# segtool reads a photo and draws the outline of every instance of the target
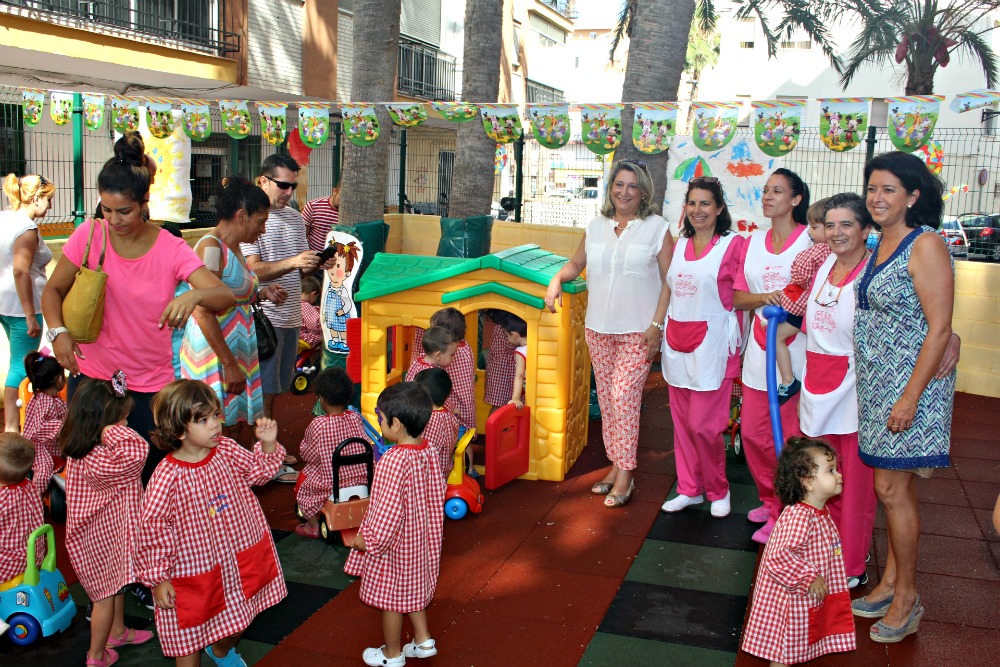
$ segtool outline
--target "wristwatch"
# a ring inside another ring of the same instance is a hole
[[[68,332],[68,329],[65,327],[55,327],[47,330],[46,335],[47,340],[51,343],[55,341],[55,340],[60,334]]]

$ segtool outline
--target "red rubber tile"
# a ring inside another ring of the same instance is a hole
[[[922,590],[920,580],[923,573],[941,575],[957,580],[961,579],[974,580],[978,583],[1000,583],[1000,575],[990,550],[990,544],[983,539],[972,540],[921,534],[917,564],[918,580],[918,590]],[[884,565],[887,551],[886,533],[878,529],[875,533],[875,542],[880,566]]]
[[[437,638],[439,654],[426,662],[428,667],[452,667],[518,665],[530,666],[543,665],[547,667],[576,667],[597,626],[585,627],[575,621],[566,623],[522,619],[506,615],[468,612],[461,616]]]
[[[448,522],[454,525],[446,525],[445,531],[443,553],[458,556],[471,556],[487,560],[505,560],[514,553],[536,527],[538,522],[508,521],[503,513],[495,512],[481,515],[468,517],[460,522]]]
[[[968,481],[994,483],[1000,483],[1000,460],[976,459],[971,459],[952,456],[951,458],[952,464],[957,470],[959,478],[964,481]]]
[[[651,489],[649,485],[643,485],[640,496],[639,480],[631,502],[624,507],[616,510],[604,510],[601,506],[604,497],[591,494],[567,495],[542,519],[543,524],[571,529],[592,530],[609,535],[630,535],[645,538],[654,522],[666,493]]]
[[[993,510],[974,509],[977,520],[985,539],[990,542],[996,542],[1000,543],[1000,536],[993,525]]]
[[[981,527],[972,508],[946,505],[933,505],[924,503],[920,506],[921,535],[935,535],[976,540],[984,537]],[[884,514],[880,507],[876,519],[876,527],[886,529]]]
[[[986,439],[955,438],[953,434],[953,438],[950,451],[952,456],[981,459],[994,460],[1000,460],[1000,443],[998,443],[995,435],[988,431],[980,431],[979,435],[990,438]]]
[[[644,537],[623,535],[610,539],[606,533],[596,529],[573,529],[542,524],[534,530],[509,560],[543,565],[549,568],[598,576],[616,577],[623,579],[644,541]],[[614,512],[627,519],[623,510],[610,510],[595,504],[594,512]]]
[[[987,483],[981,482],[963,481],[961,484],[970,505],[975,508],[986,509],[992,510],[995,506],[997,499],[1000,494],[1000,483]]]
[[[925,609],[924,621],[947,623],[959,623],[966,626],[1000,631],[1000,616],[995,611],[1000,608],[1000,582],[979,580],[957,576],[918,573],[917,584]],[[982,653],[978,655],[989,655],[989,653]],[[960,569],[957,564],[955,569]]]
[[[930,478],[930,479],[917,479],[917,488],[918,498],[921,503],[929,503],[968,506],[969,502],[963,489],[963,483],[956,479]]]
[[[987,664],[990,660],[986,656],[996,656],[1000,651],[1000,631],[965,626],[965,614],[960,618],[953,618],[951,623],[929,621],[925,611],[925,618],[921,622],[918,632],[899,643],[886,646],[888,660],[886,664],[910,667],[938,667],[942,665]],[[966,662],[961,656],[969,656],[969,647],[975,647],[975,656],[984,656],[981,661],[973,658],[974,662]]]
[[[504,564],[504,560],[491,560],[476,558],[470,555],[453,555],[449,544],[443,554],[435,597],[435,602],[445,605],[463,607],[469,604],[493,579]]]

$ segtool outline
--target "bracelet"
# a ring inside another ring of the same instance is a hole
[[[662,332],[666,331],[665,330],[665,324],[654,321],[650,322],[650,326],[656,327],[658,329]]]

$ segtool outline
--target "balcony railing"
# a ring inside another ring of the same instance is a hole
[[[208,52],[224,57],[241,51],[240,34],[225,29],[232,27],[227,10],[228,0],[0,0],[0,13],[8,13],[91,30],[152,41],[159,43]]]
[[[410,42],[401,42],[399,47],[398,80],[397,90],[400,94],[432,100],[455,101],[456,59],[449,55],[441,53],[432,47]]]
[[[543,4],[553,9],[563,16],[569,19],[575,19],[578,17],[578,13],[575,7],[575,0],[538,0]]]

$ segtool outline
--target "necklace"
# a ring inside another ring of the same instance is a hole
[[[845,274],[839,285],[835,285],[832,280],[833,269],[837,266],[832,267],[824,283],[825,294],[822,303],[818,294],[814,301],[815,303],[823,307],[831,307],[839,303],[839,299],[845,286],[848,282],[848,278],[855,272],[868,255],[867,249],[852,270]],[[835,296],[834,293],[834,288],[838,288]]]

